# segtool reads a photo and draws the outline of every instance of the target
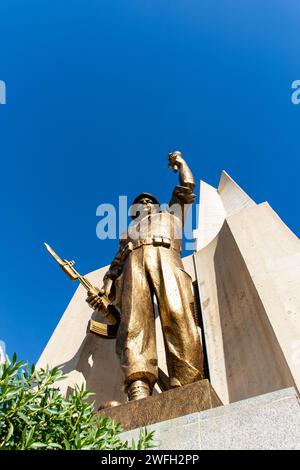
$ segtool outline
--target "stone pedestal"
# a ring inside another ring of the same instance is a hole
[[[169,390],[157,395],[135,401],[130,402],[113,407],[104,409],[98,412],[99,416],[108,417],[121,424],[124,430],[129,430],[150,425],[193,413],[221,406],[222,403],[207,379],[182,387]]]
[[[281,390],[251,398],[213,409],[209,409],[155,424],[147,427],[147,431],[154,433],[154,443],[155,449],[166,450],[292,450],[300,450],[300,402],[294,387]],[[137,441],[141,428],[125,432],[120,435],[121,439],[131,443],[132,439]]]

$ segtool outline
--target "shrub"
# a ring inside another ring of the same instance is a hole
[[[56,382],[64,377],[57,368],[36,370],[34,366],[30,367],[22,361],[18,362],[15,354],[11,362],[7,356],[5,364],[0,365],[0,450],[7,449],[15,449],[19,450],[32,449],[94,450],[146,449],[152,446],[152,433],[141,432],[137,442],[132,442],[131,447],[120,439],[121,426],[106,418],[99,418],[94,412],[94,404],[85,400],[92,394],[82,388],[76,388],[72,394],[65,398],[61,395],[60,390],[55,386]]]

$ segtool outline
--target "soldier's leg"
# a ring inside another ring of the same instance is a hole
[[[152,263],[151,276],[153,280],[158,301],[161,320],[166,350],[166,355],[171,387],[181,386],[194,382],[203,378],[203,354],[199,335],[192,313],[193,294],[191,278],[183,269],[180,259],[176,253],[169,249],[165,248],[158,248],[157,252],[156,269]]]
[[[155,329],[152,296],[146,274],[143,253],[143,248],[141,247],[130,254],[127,260],[123,275],[123,285],[121,303],[121,321],[118,332],[117,343],[117,351],[121,359],[121,365],[125,378],[125,385],[128,391],[130,399],[136,399],[151,394],[153,386],[157,379],[158,374]]]

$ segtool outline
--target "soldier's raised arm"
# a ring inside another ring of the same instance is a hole
[[[170,209],[173,204],[179,204],[181,207],[183,219],[184,220],[190,205],[195,200],[196,196],[193,192],[195,185],[195,181],[192,173],[186,162],[183,158],[182,154],[178,150],[173,152],[169,153],[168,158],[169,162],[168,167],[173,169],[174,172],[179,172],[179,180],[180,184],[176,186],[173,191],[171,199],[169,203]]]

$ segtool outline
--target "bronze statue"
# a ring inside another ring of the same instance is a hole
[[[178,387],[203,379],[203,354],[199,336],[192,312],[193,294],[191,277],[185,272],[181,259],[182,234],[185,212],[195,198],[193,191],[195,184],[193,176],[181,153],[177,151],[169,154],[169,167],[179,174],[180,184],[174,189],[168,210],[162,211],[158,208],[158,201],[152,194],[141,193],[134,201],[134,207],[138,207],[138,212],[132,212],[133,223],[129,227],[124,238],[121,238],[117,254],[104,277],[103,286],[98,292],[93,289],[88,292],[87,302],[93,309],[100,309],[103,301],[102,296],[109,298],[120,313],[120,322],[117,335],[117,352],[120,356],[122,368],[129,400],[134,400],[150,396],[158,376],[158,370],[153,299],[154,294],[157,300],[164,338],[170,387]]]
[[[101,295],[101,303],[98,301],[97,309],[108,321],[110,323],[104,323],[91,319],[89,323],[89,330],[94,333],[102,337],[109,338],[116,338],[118,328],[120,320],[119,312],[108,297],[103,292]],[[89,293],[89,295],[93,294],[97,295],[100,291],[97,287],[93,286],[85,276],[80,275],[78,271],[74,267],[75,261],[69,261],[66,259],[62,259],[53,249],[49,244],[45,243],[44,244],[47,250],[65,273],[71,280],[78,280],[81,284]]]

